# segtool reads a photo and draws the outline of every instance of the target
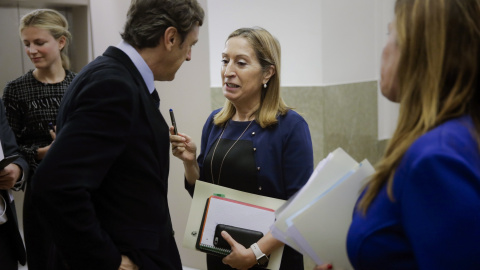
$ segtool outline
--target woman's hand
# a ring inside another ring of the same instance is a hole
[[[227,242],[231,247],[232,252],[222,260],[223,263],[229,265],[233,268],[238,269],[248,269],[252,267],[257,264],[255,256],[253,252],[250,248],[246,248],[242,245],[236,242],[226,231],[222,231],[221,235]]]
[[[49,135],[50,133],[52,140],[52,144],[54,140],[55,140],[56,136],[56,126],[50,126],[49,131]],[[50,122],[49,126],[51,124]]]
[[[330,264],[324,264],[322,265],[316,265],[313,270],[328,270],[333,269],[332,265]]]
[[[56,136],[56,126],[52,128],[49,128],[49,133],[52,139],[52,142],[48,145],[44,147],[38,148],[37,151],[37,155],[36,159],[39,160],[43,160],[43,159],[48,151],[55,140]]]
[[[195,185],[196,180],[200,178],[200,170],[198,164],[196,160],[196,152],[197,148],[195,144],[188,135],[180,133],[177,135],[174,134],[174,129],[173,125],[170,129],[170,140],[172,147],[172,154],[176,157],[183,161],[185,170],[185,177],[190,185]]]
[[[176,157],[185,162],[189,162],[196,161],[196,150],[197,148],[195,144],[188,135],[180,133],[177,135],[174,134],[174,128],[170,126],[170,140],[172,147],[172,154]]]

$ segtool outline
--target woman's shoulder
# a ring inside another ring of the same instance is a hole
[[[478,151],[479,147],[477,141],[474,136],[474,127],[471,118],[467,116],[464,116],[447,121],[421,136],[412,144],[406,153],[405,156],[412,160],[419,162],[425,159],[433,158],[436,156],[442,157],[449,156],[478,156]]]
[[[64,87],[68,87],[72,81],[73,81],[77,74],[77,73],[74,72],[69,70],[65,70],[66,73],[65,78],[61,83]]]
[[[70,70],[65,70],[66,72],[66,76],[64,77],[68,78],[72,78],[73,79],[77,74],[77,73]]]
[[[32,70],[31,70],[26,73],[15,79],[8,82],[7,81],[6,88],[12,88],[25,85],[31,83],[35,80],[35,79],[32,73],[34,71]]]
[[[295,124],[301,122],[306,124],[306,121],[303,116],[299,113],[292,109],[290,109],[284,114],[279,114],[279,116],[277,118],[279,122],[279,124],[283,123],[284,124]]]
[[[212,118],[222,110],[224,108],[216,108],[218,109],[213,110],[210,115],[209,118]]]
[[[220,112],[222,108],[218,108],[218,109],[213,110],[208,117],[205,122],[204,127],[210,129],[215,125],[213,124],[215,115],[219,113]]]
[[[206,121],[208,123],[212,123],[214,119],[215,115],[216,115],[220,112],[222,108],[218,108],[218,109],[213,110],[208,117]]]

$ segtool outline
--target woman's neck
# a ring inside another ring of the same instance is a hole
[[[66,72],[61,65],[59,66],[51,66],[50,68],[46,69],[40,69],[36,68],[33,72],[34,77],[39,81],[44,83],[48,83],[50,84],[62,82],[65,78],[66,74]]]
[[[236,105],[236,111],[232,118],[232,120],[237,121],[250,121],[255,119],[255,114],[259,108],[260,106],[260,104],[256,104],[253,106],[248,108],[238,107]]]

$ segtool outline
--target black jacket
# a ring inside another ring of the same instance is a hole
[[[25,248],[19,231],[14,201],[10,202],[9,196],[7,190],[0,190],[0,196],[3,196],[7,204],[7,216],[8,220],[5,224],[1,225],[1,229],[7,229],[11,238],[8,240],[4,239],[0,239],[0,241],[9,241],[11,245],[7,248],[14,249],[16,256],[16,258],[20,264],[25,265],[26,259]],[[0,139],[4,155],[6,157],[16,154],[20,154],[18,151],[18,146],[14,135],[8,123],[3,102],[0,99]],[[12,162],[22,168],[24,175],[24,179],[28,179],[28,174],[29,168],[27,163],[23,157],[21,157]],[[4,245],[0,245],[0,252],[4,253],[3,249]]]
[[[122,254],[126,254],[142,269],[182,269],[178,251],[175,241],[167,201],[169,162],[169,134],[168,125],[156,107],[140,74],[128,56],[118,48],[109,47],[106,52],[84,68],[71,83],[62,101],[57,119],[57,138],[33,178],[34,201],[43,206],[39,210],[51,231],[58,251],[70,269],[118,270]]]

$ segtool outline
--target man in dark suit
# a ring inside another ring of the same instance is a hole
[[[25,266],[26,258],[25,249],[18,227],[17,219],[14,201],[10,189],[19,190],[23,188],[24,179],[27,179],[29,169],[28,164],[22,157],[20,157],[0,170],[0,269],[5,270],[14,270],[18,269],[18,262]],[[7,157],[19,154],[15,137],[8,123],[5,113],[5,107],[0,99],[0,141],[4,157]]]
[[[167,201],[167,184],[169,168],[169,127],[158,109],[158,95],[154,87],[154,81],[172,81],[182,62],[191,60],[191,48],[198,40],[199,27],[203,24],[204,12],[196,0],[133,0],[129,9],[121,43],[114,47],[109,47],[104,54],[83,68],[70,85],[62,101],[57,118],[57,136],[51,148],[39,167],[33,179],[33,198],[53,237],[57,252],[49,259],[52,263],[49,269],[115,270],[120,269],[183,269],[174,237]]]

